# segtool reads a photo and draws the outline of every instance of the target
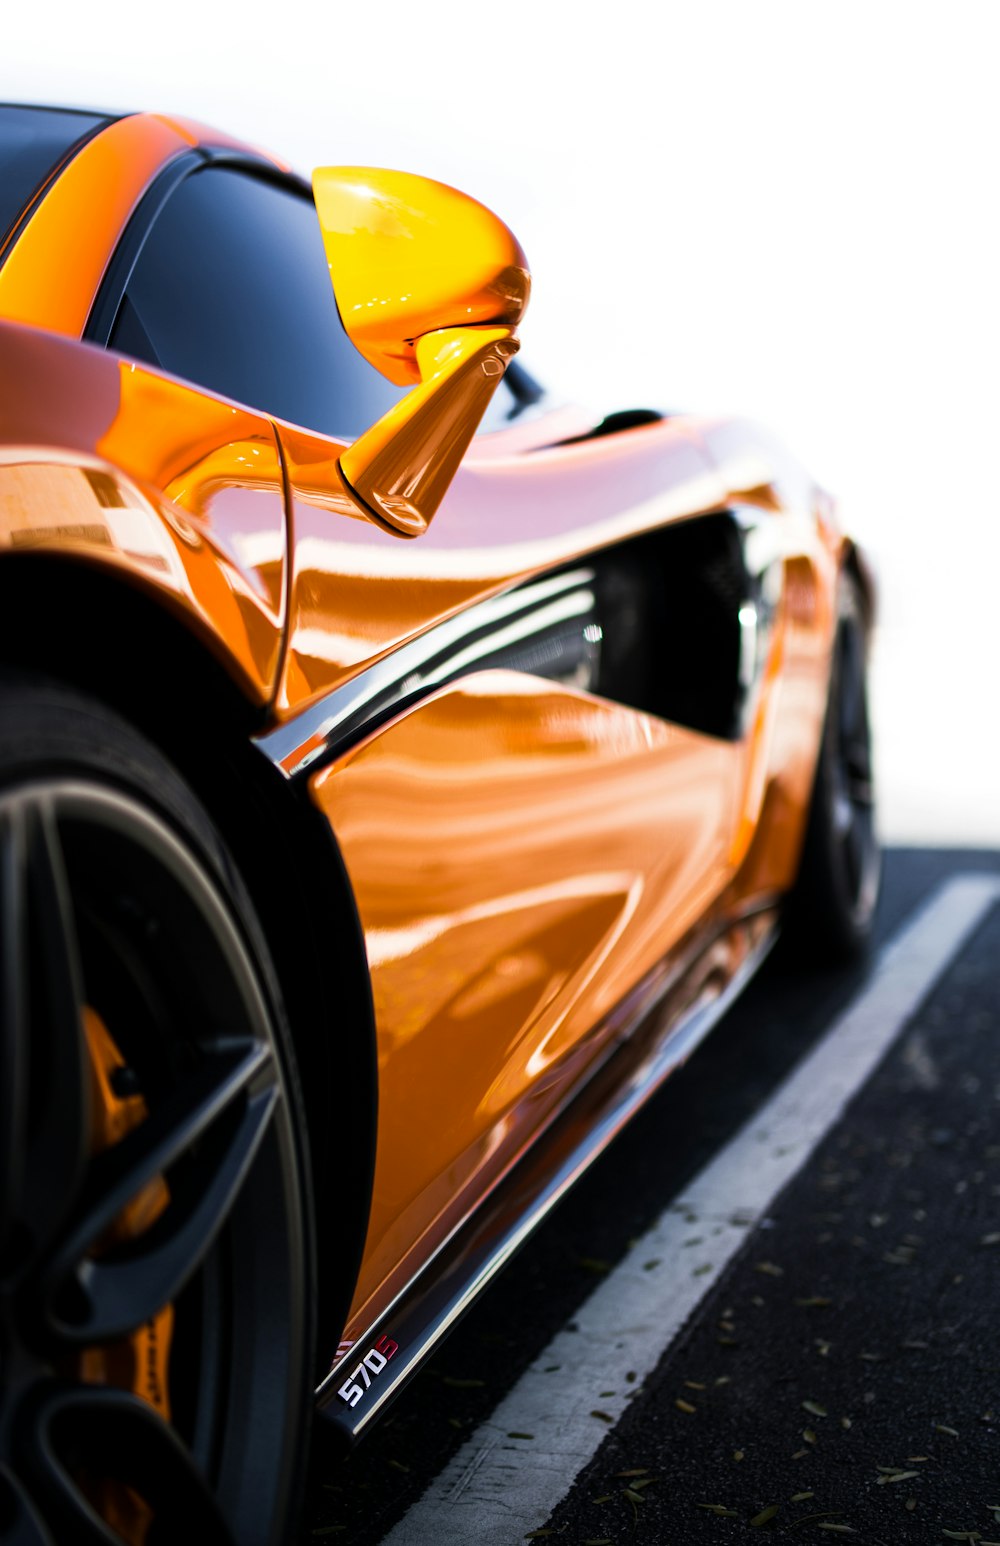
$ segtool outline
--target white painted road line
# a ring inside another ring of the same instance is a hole
[[[561,1331],[389,1535],[383,1546],[512,1546],[529,1530],[541,1527],[610,1429],[591,1413],[598,1409],[617,1422],[636,1387],[625,1380],[627,1370],[644,1380],[758,1222],[838,1119],[979,921],[1000,898],[1000,878],[968,874],[949,880],[884,950],[865,988],[767,1103],[697,1177],[595,1291],[574,1318],[577,1332]],[[704,1244],[683,1250],[696,1222]],[[510,1439],[511,1432],[535,1435],[533,1439]]]

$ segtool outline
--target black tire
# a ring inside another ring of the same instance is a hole
[[[871,739],[867,695],[868,630],[857,582],[848,571],[842,574],[838,592],[838,619],[833,651],[828,701],[798,879],[786,908],[785,930],[796,952],[813,962],[843,964],[863,957],[870,944],[880,884],[881,856],[876,827]]]
[[[304,1120],[276,981],[248,898],[214,828],[189,790],[157,751],[101,705],[65,688],[19,675],[0,680],[0,1542],[34,1543],[209,1540],[248,1546],[276,1546],[290,1537],[307,1446],[313,1363],[313,1245]]]

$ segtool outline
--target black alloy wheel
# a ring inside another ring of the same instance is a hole
[[[881,877],[881,852],[876,829],[873,762],[867,691],[868,633],[857,583],[849,573],[843,573],[839,586],[837,628],[834,642],[827,709],[799,875],[786,916],[786,929],[799,951],[813,961],[846,962],[862,955],[870,942]]]
[[[301,1108],[274,978],[247,899],[205,814],[163,758],[103,708],[62,688],[0,679],[0,1542],[18,1546],[194,1540],[269,1546],[287,1539],[306,1447],[312,1363],[312,1253]]]

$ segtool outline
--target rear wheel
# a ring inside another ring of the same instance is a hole
[[[286,1539],[305,1447],[312,1361],[312,1254],[301,1118],[277,991],[252,911],[217,837],[192,795],[155,751],[95,703],[53,687],[7,678],[0,693],[0,1542],[172,1542],[184,1538],[269,1545]]]
[[[828,703],[799,875],[786,915],[786,929],[798,949],[815,961],[846,962],[862,955],[870,942],[880,883],[881,857],[875,824],[873,765],[867,694],[867,630],[857,583],[848,572],[841,577]]]

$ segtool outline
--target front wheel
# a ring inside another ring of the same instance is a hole
[[[272,1546],[286,1538],[305,1446],[311,1367],[312,1266],[303,1131],[276,985],[248,900],[208,819],[176,774],[151,747],[100,706],[61,688],[7,677],[0,686],[0,1541],[20,1546],[193,1540]]]
[[[832,658],[828,701],[798,879],[786,911],[786,930],[802,953],[815,960],[841,964],[863,955],[871,940],[881,872],[881,855],[875,824],[873,762],[867,694],[867,630],[857,583],[848,571],[841,576],[838,600],[838,620]]]

